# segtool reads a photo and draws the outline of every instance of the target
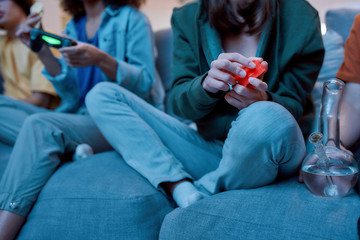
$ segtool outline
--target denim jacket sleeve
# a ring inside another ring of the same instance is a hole
[[[61,103],[59,107],[54,111],[61,112],[75,113],[80,107],[80,93],[78,89],[76,72],[74,68],[69,67],[63,59],[57,59],[61,66],[61,72],[58,76],[53,76],[49,74],[45,67],[42,72],[45,77],[52,83],[57,93],[61,99]]]
[[[127,89],[144,99],[149,99],[151,91],[154,85],[155,73],[155,67],[153,51],[153,33],[147,18],[139,11],[132,9],[129,16],[128,31],[126,35],[125,54],[125,59],[115,58],[118,64],[116,79],[117,83]],[[105,75],[106,80],[109,81],[111,80]]]
[[[81,106],[80,99],[80,92],[78,87],[77,78],[77,73],[75,68],[69,67],[66,63],[64,59],[57,59],[61,66],[61,72],[59,75],[55,76],[50,75],[45,66],[42,72],[45,77],[52,83],[57,93],[61,99],[61,103],[59,107],[54,111],[61,112],[76,113]],[[77,38],[76,34],[73,19],[66,26],[65,33],[71,38],[75,39]]]

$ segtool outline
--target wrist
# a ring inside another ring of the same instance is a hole
[[[45,61],[46,61],[49,56],[52,56],[52,54],[49,47],[48,46],[44,44],[41,49],[37,54],[40,60],[44,62]]]
[[[219,92],[219,90],[212,88],[207,84],[208,80],[208,76],[207,75],[201,83],[202,88],[209,94],[215,94]]]
[[[264,92],[264,101],[268,101],[269,100],[269,96],[267,92]]]
[[[104,69],[102,68],[106,65],[107,59],[106,61],[107,57],[107,54],[104,52],[98,49],[96,50],[98,50],[96,54],[94,55],[96,56],[94,60],[95,60],[95,64],[93,65],[95,65],[101,69]]]
[[[101,50],[99,50],[97,55],[98,55],[95,66],[96,65],[101,70],[102,70],[103,73],[113,81],[116,82],[117,76],[118,63],[115,58],[112,57],[112,56],[105,52]]]

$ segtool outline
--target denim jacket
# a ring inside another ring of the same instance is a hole
[[[102,21],[98,31],[99,43],[99,49],[103,50],[113,57],[118,63],[116,82],[123,87],[131,91],[140,97],[146,100],[158,108],[162,108],[164,95],[164,91],[159,78],[155,69],[154,56],[155,53],[153,32],[147,18],[139,11],[129,6],[126,6],[116,9],[108,5],[102,15]],[[64,59],[57,59],[61,65],[62,73],[53,78],[44,67],[43,73],[53,84],[58,94],[62,99],[62,103],[56,111],[63,112],[77,112],[81,108],[80,103],[80,93],[78,89],[76,68],[70,67],[67,65]],[[65,33],[72,39],[77,39],[77,34],[74,20],[70,20],[66,27]],[[104,81],[112,81],[103,73]]]

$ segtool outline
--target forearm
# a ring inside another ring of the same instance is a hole
[[[202,118],[208,114],[214,109],[216,105],[224,96],[225,92],[220,92],[216,94],[211,94],[205,91],[201,85],[202,79],[207,75],[205,74],[190,80],[179,80],[179,82],[183,81],[182,83],[176,84],[171,89],[168,100],[171,105],[173,112],[178,116],[188,119],[193,120],[197,120]]]
[[[340,138],[343,144],[346,148],[350,148],[353,145],[359,140],[360,136],[360,94],[359,96],[360,88],[360,84],[354,83],[347,83],[345,89],[343,98],[341,106],[340,125]]]
[[[58,61],[54,56],[50,50],[48,46],[44,45],[41,50],[38,54],[40,60],[41,60],[49,74],[54,77],[58,75],[62,72],[60,63]]]
[[[23,100],[23,101],[36,106],[44,108],[49,108],[51,104],[51,99],[52,101],[53,96],[49,94],[37,92],[33,92],[33,94],[27,98]]]
[[[97,61],[97,66],[103,71],[105,75],[115,82],[116,80],[118,65],[117,61],[111,56],[105,52],[100,50],[99,53],[99,61]]]

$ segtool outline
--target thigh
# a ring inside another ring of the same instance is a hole
[[[30,104],[14,99],[1,95],[0,96],[0,141],[7,144],[12,145],[15,143],[18,134],[26,118],[30,115],[36,113],[45,112],[50,111]]]

